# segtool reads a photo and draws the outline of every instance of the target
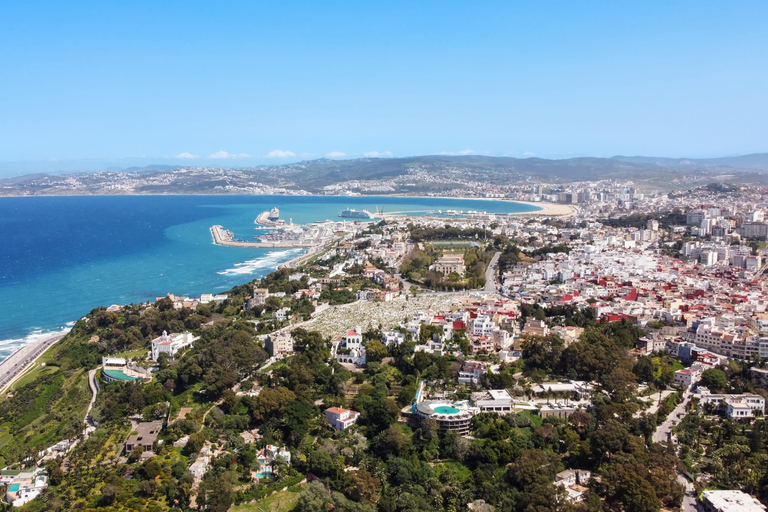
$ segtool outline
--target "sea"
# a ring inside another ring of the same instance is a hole
[[[96,307],[150,301],[172,292],[177,295],[198,297],[203,293],[220,293],[273,271],[279,264],[302,254],[304,249],[260,249],[214,246],[209,228],[217,223],[234,232],[237,239],[250,240],[256,233],[254,220],[259,213],[277,207],[283,220],[304,223],[328,220],[340,221],[339,212],[347,208],[422,214],[436,210],[473,210],[500,213],[535,211],[539,207],[507,201],[406,197],[335,196],[260,196],[143,195],[135,196],[0,197],[0,362],[21,346],[43,336],[63,330]]]

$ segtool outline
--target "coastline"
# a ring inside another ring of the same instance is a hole
[[[59,331],[41,336],[40,338],[20,346],[17,350],[0,363],[0,392],[4,392],[9,388],[26,373],[35,366],[40,356],[56,343],[65,337],[71,330],[71,328],[66,328]]]
[[[502,214],[513,216],[548,216],[569,215],[574,211],[571,206],[519,201],[507,198],[467,197],[436,196],[430,195],[388,194],[351,196],[347,195],[293,194],[256,194],[156,194],[116,194],[102,195],[102,197],[113,197],[117,195],[129,197],[145,196],[166,197],[172,196],[183,197],[189,196],[232,197],[252,198],[260,196],[302,201],[301,197],[310,200],[314,197],[322,197],[340,199],[349,198],[372,203],[379,199],[391,199],[401,198],[406,200],[423,199],[438,203],[442,201],[473,201],[478,207],[469,206],[470,209],[487,209],[478,202],[489,201],[525,204],[536,208],[536,211]],[[6,343],[5,359],[0,361],[0,386],[3,386],[2,373],[3,364],[7,361],[15,361],[27,346],[27,351],[40,345],[42,340],[67,332],[53,325],[45,329],[45,333],[26,334],[19,332],[9,332],[7,340],[3,339]],[[266,273],[281,268],[295,268],[304,262],[313,258],[322,250],[322,246],[309,248],[305,246],[299,254],[292,255],[288,260],[260,270]],[[68,197],[58,194],[54,196],[4,196],[7,197]],[[273,244],[262,244],[263,249],[277,249],[280,244],[274,244],[276,247],[267,247]],[[76,194],[69,197],[98,196],[97,194]],[[156,295],[152,294],[143,299],[139,297],[135,300],[149,300]],[[81,317],[81,311],[75,311],[74,317]],[[104,304],[112,303],[108,299]],[[36,322],[29,325],[41,325]]]

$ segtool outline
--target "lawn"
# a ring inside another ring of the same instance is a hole
[[[145,348],[141,349],[119,352],[111,357],[117,357],[129,359],[141,359],[148,355],[149,350]]]
[[[51,366],[43,366],[38,363],[38,365],[27,372],[17,381],[12,385],[11,389],[17,389],[31,382],[38,377],[47,373],[51,373],[57,370],[59,367]]]
[[[255,502],[234,506],[229,510],[232,512],[290,512],[296,506],[303,484],[296,486],[292,486],[287,490],[278,492]]]

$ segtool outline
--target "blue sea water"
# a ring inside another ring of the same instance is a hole
[[[258,214],[275,206],[279,208],[281,218],[299,223],[338,219],[339,212],[347,207],[375,211],[377,207],[386,212],[420,212],[439,209],[476,210],[500,213],[535,211],[537,207],[511,202],[409,197],[265,196],[92,196],[0,198],[0,361],[38,334],[59,330],[99,306],[153,300],[170,292],[180,295],[198,296],[202,293],[219,293],[272,271],[281,263],[301,254],[303,249],[257,249],[214,246],[208,228],[219,223],[247,241],[255,234],[253,221]]]

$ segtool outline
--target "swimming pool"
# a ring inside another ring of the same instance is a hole
[[[456,414],[460,412],[460,410],[454,407],[450,406],[438,406],[433,408],[436,413],[443,414]]]
[[[108,378],[107,380],[132,381],[138,380],[136,378],[125,374],[122,370],[105,369],[101,372]]]

